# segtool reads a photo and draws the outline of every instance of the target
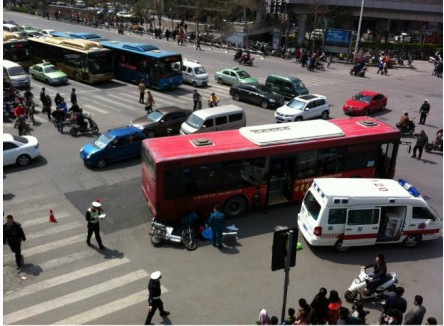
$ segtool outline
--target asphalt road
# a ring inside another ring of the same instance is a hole
[[[25,265],[20,274],[15,271],[14,260],[8,247],[4,247],[4,323],[48,324],[53,323],[78,324],[140,324],[146,316],[146,286],[148,275],[155,270],[162,270],[163,299],[166,307],[172,314],[164,321],[158,316],[152,321],[175,324],[254,324],[261,308],[266,307],[270,314],[280,316],[284,276],[283,271],[271,272],[271,248],[273,228],[277,225],[295,226],[299,204],[283,205],[250,212],[243,218],[233,221],[240,229],[238,243],[220,252],[203,241],[195,252],[188,252],[179,246],[152,247],[147,233],[150,214],[140,192],[140,161],[136,159],[111,165],[99,171],[86,168],[79,157],[79,149],[93,138],[86,136],[74,138],[66,134],[62,135],[39,113],[33,133],[40,141],[43,156],[26,168],[8,167],[3,170],[7,175],[3,186],[5,214],[13,214],[23,225],[29,240],[23,245]],[[341,297],[359,271],[359,266],[371,262],[378,253],[385,253],[390,271],[398,273],[400,285],[406,288],[405,296],[411,308],[414,294],[424,295],[427,317],[434,315],[442,324],[443,282],[442,239],[424,243],[417,249],[409,250],[397,245],[357,248],[341,254],[327,248],[310,248],[301,237],[302,249],[298,253],[296,267],[291,269],[287,306],[296,307],[298,298],[311,299],[321,286],[339,291]],[[376,68],[369,68],[367,78],[355,78],[348,74],[349,66],[335,62],[326,72],[309,72],[293,62],[275,58],[256,58],[254,67],[245,69],[262,82],[269,73],[293,73],[300,76],[311,92],[327,96],[332,105],[331,118],[343,117],[342,102],[359,90],[372,89],[387,94],[389,101],[386,110],[374,116],[394,126],[405,109],[419,121],[419,108],[425,97],[431,101],[431,111],[424,129],[430,138],[442,127],[443,89],[442,79],[431,76],[432,66],[426,62],[413,62],[414,69],[394,69],[386,76],[376,75]],[[76,87],[80,105],[93,115],[102,131],[123,125],[143,114],[143,108],[138,102],[138,86],[116,81],[96,86],[70,81],[70,85],[54,88],[33,80],[33,91],[36,97],[44,85],[52,96],[58,91],[68,99],[71,88]],[[21,24],[64,31],[94,31],[108,38],[132,41],[144,41],[182,53],[184,57],[199,60],[213,78],[215,71],[233,66],[232,53],[206,47],[197,52],[192,46],[177,46],[174,42],[130,35],[121,36],[114,31],[99,30],[5,11],[4,18],[12,19]],[[424,153],[421,161],[411,159],[406,146],[401,146],[395,178],[405,178],[415,185],[443,217],[443,174],[442,155]],[[84,211],[95,198],[100,199],[109,215],[101,224],[104,243],[109,249],[105,252],[88,248],[85,243],[86,231]],[[158,105],[177,104],[191,108],[193,87],[184,86],[167,93],[152,92]],[[246,109],[248,125],[273,123],[273,111],[242,103],[237,103]],[[215,84],[213,79],[210,88],[199,90],[204,97],[214,90],[222,100],[222,104],[235,103],[228,95],[228,87]],[[376,322],[379,315],[379,306],[369,304],[369,322]],[[49,208],[54,210],[58,224],[47,223]],[[3,131],[16,133],[8,123],[3,123]]]

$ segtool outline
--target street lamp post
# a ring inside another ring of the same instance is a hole
[[[361,32],[361,28],[363,12],[364,4],[364,0],[362,0],[361,5],[359,21],[358,25],[358,29],[356,42],[355,46],[354,57],[356,57],[358,50],[360,38]]]
[[[171,28],[174,29],[173,19],[173,15],[172,10],[173,9],[169,8],[169,12],[171,21]]]

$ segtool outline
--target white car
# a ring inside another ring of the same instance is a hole
[[[330,105],[327,100],[325,96],[314,94],[308,94],[300,96],[294,98],[284,105],[278,108],[275,112],[275,116],[276,122],[287,122],[300,121],[320,117],[323,119],[328,119],[330,111]]]
[[[52,37],[52,33],[57,31],[53,30],[54,29],[46,29],[44,30],[39,31],[44,35],[48,37]]]
[[[20,136],[3,133],[3,166],[17,164],[21,166],[25,166],[29,164],[31,160],[36,158],[36,157],[40,156],[40,152],[39,143],[36,137],[32,136]]]

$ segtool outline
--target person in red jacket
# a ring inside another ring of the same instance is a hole
[[[327,313],[327,320],[329,325],[336,324],[337,322],[340,317],[340,309],[342,305],[342,301],[339,297],[338,292],[334,290],[330,291],[329,303]]]

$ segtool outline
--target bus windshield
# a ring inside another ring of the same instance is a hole
[[[16,62],[18,62],[25,61],[30,59],[30,54],[28,45],[23,43],[7,44],[3,44],[4,59],[10,60]]]
[[[108,73],[113,71],[112,56],[110,52],[103,52],[101,53],[91,53],[89,56],[89,68],[92,73],[97,74],[104,73]]]
[[[172,57],[165,57],[167,58],[163,58],[159,59],[160,63],[160,66],[159,73],[161,77],[167,77],[173,75],[177,75],[181,69],[181,60],[180,58]]]

